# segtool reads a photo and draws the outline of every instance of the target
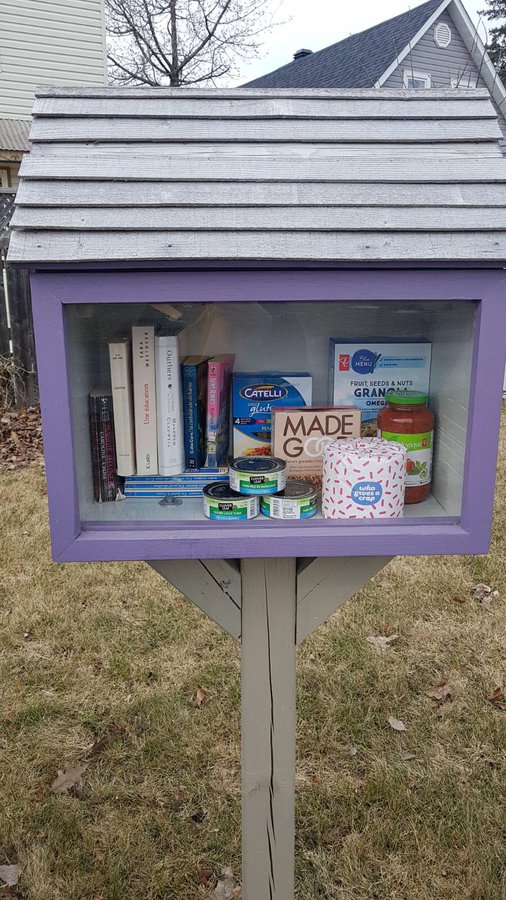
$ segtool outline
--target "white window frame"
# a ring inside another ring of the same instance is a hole
[[[417,89],[431,89],[431,77],[429,73],[423,72],[418,71],[411,68],[404,68],[403,73],[403,84],[404,88]],[[410,88],[409,81],[411,79],[415,79],[420,80],[425,82],[422,88]]]
[[[9,169],[7,168],[0,167],[0,188],[10,188],[10,176]]]
[[[465,89],[477,89],[477,76],[469,75],[465,75],[459,76],[451,76],[450,80],[451,88],[456,89],[459,87]]]

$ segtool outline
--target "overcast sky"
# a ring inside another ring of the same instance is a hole
[[[243,64],[241,78],[234,82],[239,84],[269,72],[291,61],[294,52],[301,48],[307,48],[315,51],[343,39],[353,33],[359,32],[419,5],[416,1],[402,0],[357,0],[357,2],[345,2],[345,0],[283,0],[278,18],[283,20],[290,17],[290,21],[274,29],[266,36],[261,58],[247,64]],[[483,0],[465,0],[466,7],[473,20],[478,23],[479,17],[476,11],[484,6]],[[480,37],[484,39],[483,23],[480,29]]]

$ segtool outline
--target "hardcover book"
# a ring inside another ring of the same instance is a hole
[[[94,494],[96,502],[106,502],[116,500],[120,481],[117,472],[114,429],[113,404],[112,394],[104,389],[96,389],[89,394],[89,402],[90,435]]]
[[[154,326],[132,326],[132,335],[133,383],[135,435],[137,467],[137,474],[158,474],[158,464],[156,410],[154,344]]]
[[[230,404],[231,376],[235,358],[234,354],[215,356],[208,363],[207,410],[206,443],[207,447],[207,465],[211,467],[226,465],[228,457],[230,433]]]
[[[155,342],[156,396],[158,447],[158,470],[161,475],[170,476],[182,473],[184,468],[184,444],[182,410],[182,395],[178,340],[177,336],[156,335]]]
[[[207,364],[209,357],[205,356],[188,356],[183,362],[183,409],[185,453],[185,466],[190,469],[196,469],[204,466],[205,460],[206,404],[207,398]]]
[[[317,487],[321,487],[323,460],[323,451],[326,443],[342,438],[354,438],[360,436],[361,419],[360,410],[355,407],[310,407],[302,408],[272,407],[272,431],[273,455],[286,461],[287,477],[309,481]]]
[[[136,473],[135,449],[134,422],[132,388],[131,343],[127,337],[109,342],[109,353],[115,432],[117,471],[119,476],[129,476]]]

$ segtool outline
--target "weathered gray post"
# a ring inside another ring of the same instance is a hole
[[[243,897],[248,898],[274,898],[278,900],[293,900],[294,892],[295,729],[296,723],[296,559],[248,559],[241,562],[242,584],[242,640],[241,663],[242,682],[241,729],[242,782]]]
[[[155,570],[183,593],[241,643],[241,673],[242,853],[242,878],[243,900],[294,900],[296,686],[296,646],[389,562],[390,556],[356,558],[254,558],[240,560],[162,560],[149,563]]]

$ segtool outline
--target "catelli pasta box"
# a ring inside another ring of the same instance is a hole
[[[360,409],[362,421],[362,435],[376,436],[378,413],[386,405],[385,394],[391,390],[413,390],[430,394],[431,343],[427,340],[402,340],[348,341],[332,338],[330,342],[329,375],[329,402],[334,405],[354,405]]]
[[[272,407],[272,435],[273,455],[286,461],[287,477],[309,481],[318,488],[321,486],[323,461],[323,451],[326,443],[342,438],[354,438],[360,436],[361,418],[359,409],[352,406],[344,407],[326,407],[288,408]]]
[[[232,390],[233,444],[234,457],[242,456],[271,455],[271,411],[273,406],[302,407],[310,405],[312,397],[312,377],[307,373],[239,373],[233,373]]]

